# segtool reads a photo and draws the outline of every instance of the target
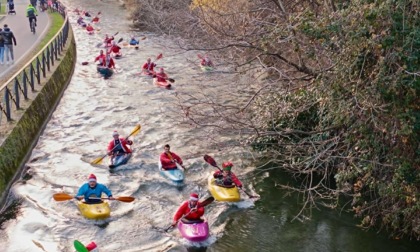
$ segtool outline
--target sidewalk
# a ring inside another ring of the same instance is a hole
[[[8,26],[14,34],[15,38],[16,38],[17,46],[14,46],[14,55],[15,63],[12,65],[0,65],[0,79],[8,74],[11,74],[18,70],[20,66],[26,63],[25,60],[25,56],[27,56],[35,50],[37,46],[40,42],[47,32],[50,25],[50,20],[46,12],[38,12],[36,34],[33,34],[30,30],[28,17],[27,19],[26,14],[26,9],[29,4],[29,0],[14,0],[15,6],[16,15],[7,15],[3,18],[0,17],[0,27],[2,29],[4,24],[8,24]],[[4,61],[6,58],[4,56]]]

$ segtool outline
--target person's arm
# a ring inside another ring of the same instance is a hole
[[[221,172],[219,171],[215,171],[213,175],[214,178],[222,178],[223,176]]]
[[[178,164],[182,165],[183,163],[181,158],[176,154],[172,152],[173,153],[171,153],[173,158]]]
[[[107,148],[108,154],[109,155],[113,154],[112,153],[112,149],[113,150],[115,146],[114,145],[114,141],[110,141]]]
[[[242,187],[242,183],[241,182],[233,172],[232,171],[231,176],[232,180],[236,186],[241,188]]]
[[[83,185],[80,187],[76,196],[77,199],[80,200],[84,198],[84,194],[86,193],[87,187],[85,183],[84,185]]]
[[[194,219],[199,219],[200,217],[204,215],[204,207],[199,207],[197,208],[192,210],[189,214],[184,217]]]
[[[110,62],[110,67],[108,68],[112,68],[115,69],[115,63],[111,57]]]
[[[188,202],[186,201],[184,202],[183,202],[181,206],[178,209],[175,214],[173,218],[173,225],[175,225],[178,220],[183,216],[187,209]]]
[[[128,145],[132,145],[133,143],[134,142],[128,139],[123,138],[124,143]]]
[[[101,184],[100,183],[102,192],[104,192],[110,199],[113,198],[112,193],[105,185]]]
[[[16,46],[16,40],[13,33],[12,34],[12,39],[14,43],[14,46]]]

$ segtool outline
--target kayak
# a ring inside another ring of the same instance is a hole
[[[78,201],[78,207],[80,211],[83,216],[89,219],[104,219],[110,217],[110,208],[108,202],[104,202],[93,204],[87,204],[83,202],[85,201]]]
[[[215,69],[213,67],[200,65],[201,70],[204,72],[207,72],[212,71]]]
[[[97,71],[105,77],[109,77],[108,78],[112,76],[114,72],[112,69],[100,66],[97,66]]]
[[[184,179],[185,175],[184,176],[184,171],[181,166],[181,168],[182,169],[176,168],[178,169],[164,170],[162,167],[160,160],[159,160],[158,164],[160,173],[162,176],[176,183],[182,183]],[[180,167],[178,164],[177,163],[177,167]]]
[[[205,219],[200,222],[191,221],[191,222],[187,220],[183,221],[185,219],[181,219],[178,223],[178,229],[183,237],[188,240],[191,241],[196,242],[200,242],[206,240],[209,236],[209,228],[208,223]]]
[[[155,85],[169,89],[171,86],[170,82],[169,84],[168,81],[164,80],[166,81],[157,81],[157,78],[154,78],[153,81]]]
[[[127,42],[123,42],[122,45],[122,47],[129,48],[133,48],[138,49],[139,47],[139,45],[138,44],[134,45],[132,45]]]
[[[126,153],[128,154],[118,155],[112,158],[113,164],[111,164],[111,158],[110,161],[109,168],[112,169],[113,169],[121,165],[122,165],[126,164],[131,157],[132,155],[132,153]]]
[[[155,73],[155,71],[151,71],[147,72],[148,71],[142,71],[141,75],[146,76],[148,76],[153,77],[153,76]]]
[[[217,201],[221,201],[236,202],[240,201],[240,194],[238,188],[234,185],[230,187],[227,187],[216,185],[215,180],[212,174],[211,174],[208,179],[208,188],[211,194]]]

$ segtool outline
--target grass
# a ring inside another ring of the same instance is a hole
[[[6,12],[6,6],[7,2],[6,1],[8,0],[0,0],[0,7],[1,5],[0,15],[4,15]]]
[[[48,13],[50,20],[51,25],[47,33],[43,39],[41,41],[36,50],[36,52],[38,52],[54,37],[61,27],[63,25],[64,21],[63,17],[57,12],[51,12],[53,13]]]

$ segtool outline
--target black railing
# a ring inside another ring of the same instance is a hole
[[[9,79],[0,87],[0,94],[3,98],[0,102],[0,124],[4,123],[3,114],[8,122],[12,121],[14,115],[21,107],[21,98],[28,101],[28,89],[35,94],[35,84],[41,85],[43,79],[46,79],[47,73],[51,71],[51,67],[58,61],[68,40],[70,29],[70,24],[68,20],[66,11],[62,5],[50,7],[48,11],[58,12],[64,17],[64,23],[58,32],[40,51]]]

